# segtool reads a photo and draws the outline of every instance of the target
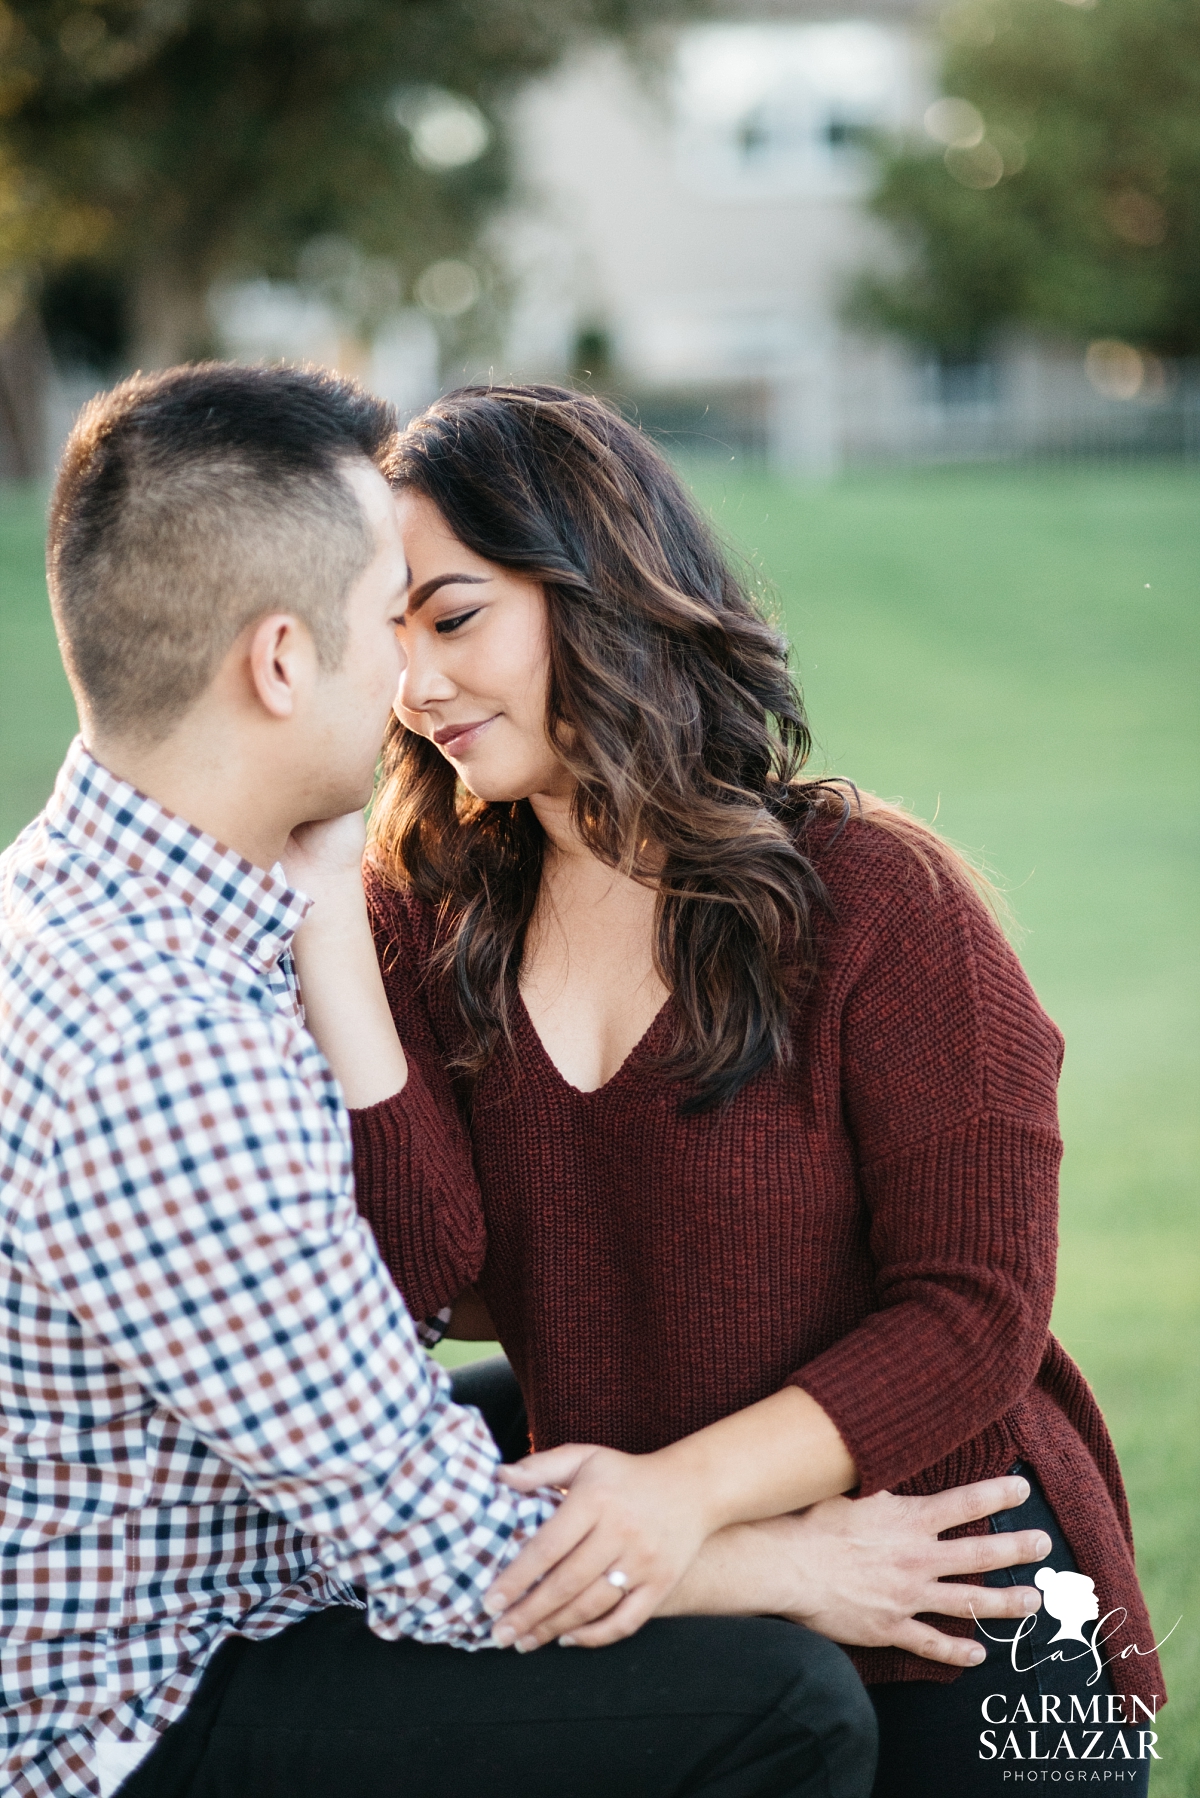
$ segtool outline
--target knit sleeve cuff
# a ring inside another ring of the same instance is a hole
[[[855,1329],[790,1377],[829,1414],[857,1465],[862,1495],[893,1487],[948,1455],[1002,1415],[1033,1386],[1045,1348],[1054,1274],[1057,1136],[1008,1118],[984,1115],[863,1174],[870,1209],[880,1306]]]
[[[415,1060],[410,1057],[408,1081],[400,1092],[374,1106],[350,1112],[358,1207],[374,1231],[381,1252],[414,1317],[433,1317],[476,1279],[484,1257],[485,1232],[473,1166],[460,1134],[443,1115]]]

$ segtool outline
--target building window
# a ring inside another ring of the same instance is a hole
[[[681,35],[675,82],[678,166],[685,183],[708,193],[748,199],[823,192],[858,194],[871,178],[861,146],[863,132],[910,123],[918,99],[914,45],[902,31],[866,22],[847,21],[828,24],[702,25]]]

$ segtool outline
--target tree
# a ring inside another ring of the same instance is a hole
[[[210,349],[204,296],[217,278],[305,276],[321,285],[366,332],[432,262],[469,255],[481,224],[505,191],[508,175],[503,106],[517,83],[552,66],[572,43],[590,31],[629,34],[683,11],[687,0],[7,0],[0,0],[0,275],[6,273],[10,317],[22,295],[63,269],[72,281],[115,284],[129,295],[138,360],[153,366]]]
[[[953,359],[976,357],[997,327],[1010,322],[1053,328],[1079,338],[1119,339],[1169,357],[1200,354],[1200,6],[1189,0],[962,0],[941,17],[948,42],[943,68],[944,98],[929,109],[923,144],[877,145],[883,167],[872,210],[896,227],[908,260],[898,276],[861,279],[851,301],[851,316],[901,333]]]

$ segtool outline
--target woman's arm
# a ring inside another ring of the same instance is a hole
[[[307,826],[292,837],[284,860],[290,879],[315,902],[293,945],[307,1022],[338,1078],[351,1110],[356,1198],[377,1239],[382,1255],[415,1318],[430,1317],[455,1300],[476,1278],[485,1256],[485,1230],[471,1155],[420,992],[422,970],[420,953],[403,927],[403,909],[398,900],[378,925],[383,941],[377,946],[362,876],[363,824],[358,813],[346,818]],[[387,952],[388,984],[382,978],[378,954]]]
[[[349,1108],[373,1107],[403,1090],[408,1078],[408,1066],[387,1001],[369,921],[361,871],[365,840],[363,815],[355,812],[342,818],[303,826],[291,836],[283,861],[289,880],[312,900],[312,906],[294,940],[293,951],[309,1029],[335,1072]]]
[[[855,1147],[874,1269],[875,1307],[860,1325],[790,1376],[830,1415],[853,1454],[864,1494],[898,1485],[941,1461],[1002,1417],[1031,1389],[1045,1353],[1056,1275],[1059,1138],[1055,1097],[1063,1044],[991,914],[952,871],[942,870],[936,888],[926,873],[894,849],[875,858],[880,867],[875,915],[862,927],[859,953],[841,1013],[842,1110]]]
[[[501,1471],[503,1481],[525,1492],[544,1485],[570,1487],[567,1499],[493,1585],[488,1603],[494,1614],[506,1613],[496,1635],[501,1643],[570,1631],[612,1609],[621,1597],[606,1576],[617,1568],[627,1581],[621,1611],[630,1633],[665,1603],[709,1539],[732,1524],[777,1517],[849,1489],[857,1483],[855,1465],[831,1420],[806,1392],[788,1386],[776,1394],[652,1454],[633,1456],[609,1449],[569,1445],[532,1456]]]

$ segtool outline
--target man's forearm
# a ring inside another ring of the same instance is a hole
[[[1049,1553],[1050,1538],[1039,1530],[986,1532],[943,1542],[942,1533],[1024,1503],[1030,1489],[1020,1477],[1007,1476],[922,1498],[880,1493],[864,1500],[829,1499],[793,1515],[728,1527],[710,1537],[686,1574],[660,1608],[659,1614],[775,1615],[785,1617],[843,1644],[901,1648],[924,1658],[960,1666],[976,1664],[983,1651],[965,1632],[949,1634],[917,1618],[933,1616],[961,1619],[1023,1617],[1039,1607],[1038,1592],[1023,1586],[992,1587],[973,1583],[986,1573],[1005,1567],[1025,1566]]]
[[[710,1615],[745,1616],[782,1613],[799,1609],[799,1593],[791,1590],[797,1583],[794,1569],[780,1567],[780,1557],[765,1534],[752,1525],[734,1524],[709,1537],[686,1574],[657,1611],[657,1615]]]

